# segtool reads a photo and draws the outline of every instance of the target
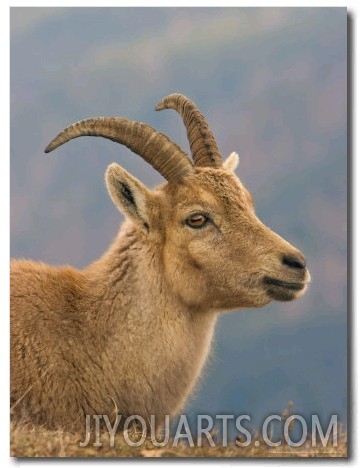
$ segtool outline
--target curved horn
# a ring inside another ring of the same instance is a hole
[[[204,116],[199,110],[193,101],[181,94],[174,93],[166,97],[159,102],[155,109],[157,111],[171,108],[175,110],[182,116],[184,124],[186,128],[189,142],[195,166],[214,167],[222,167],[222,158],[217,144],[206,120]]]
[[[156,131],[148,125],[119,117],[99,117],[79,121],[71,125],[65,129],[54,138],[45,149],[46,153],[53,151],[54,149],[72,139],[81,136],[100,136],[122,144],[126,146],[153,166],[165,179],[170,180],[180,178],[193,171],[192,164],[187,155],[179,147],[163,134]]]

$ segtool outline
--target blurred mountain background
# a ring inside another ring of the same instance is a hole
[[[126,148],[103,139],[91,138],[76,139],[47,156],[43,152],[46,145],[60,130],[79,119],[102,115],[122,116],[147,123],[167,135],[187,151],[188,145],[182,121],[175,111],[154,112],[154,106],[163,97],[172,92],[181,92],[194,100],[207,118],[225,157],[232,151],[239,152],[241,161],[237,172],[254,197],[257,213],[263,222],[302,250],[307,257],[312,283],[306,295],[294,303],[273,303],[261,309],[249,309],[221,316],[217,327],[213,352],[198,388],[186,408],[187,414],[249,414],[254,428],[265,415],[280,414],[290,400],[294,402],[294,411],[307,417],[317,413],[326,422],[335,413],[343,423],[347,420],[347,14],[346,8],[36,8],[11,8],[11,256],[31,258],[55,264],[68,263],[81,268],[102,254],[116,234],[122,219],[107,195],[103,175],[107,165],[115,160],[150,187],[163,181],[160,175]]]

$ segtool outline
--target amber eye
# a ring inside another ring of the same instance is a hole
[[[186,224],[190,227],[194,229],[198,229],[204,227],[210,219],[204,214],[202,213],[193,213],[186,218]]]

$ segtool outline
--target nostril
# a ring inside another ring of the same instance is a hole
[[[291,268],[301,269],[305,269],[306,265],[306,261],[305,261],[304,257],[295,255],[284,255],[282,259],[282,263],[287,266]]]

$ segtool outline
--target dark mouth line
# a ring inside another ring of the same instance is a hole
[[[304,288],[304,283],[299,283],[285,282],[277,279],[266,277],[265,277],[263,281],[266,285],[272,286],[276,286],[292,290],[296,290],[296,291],[300,290]]]

